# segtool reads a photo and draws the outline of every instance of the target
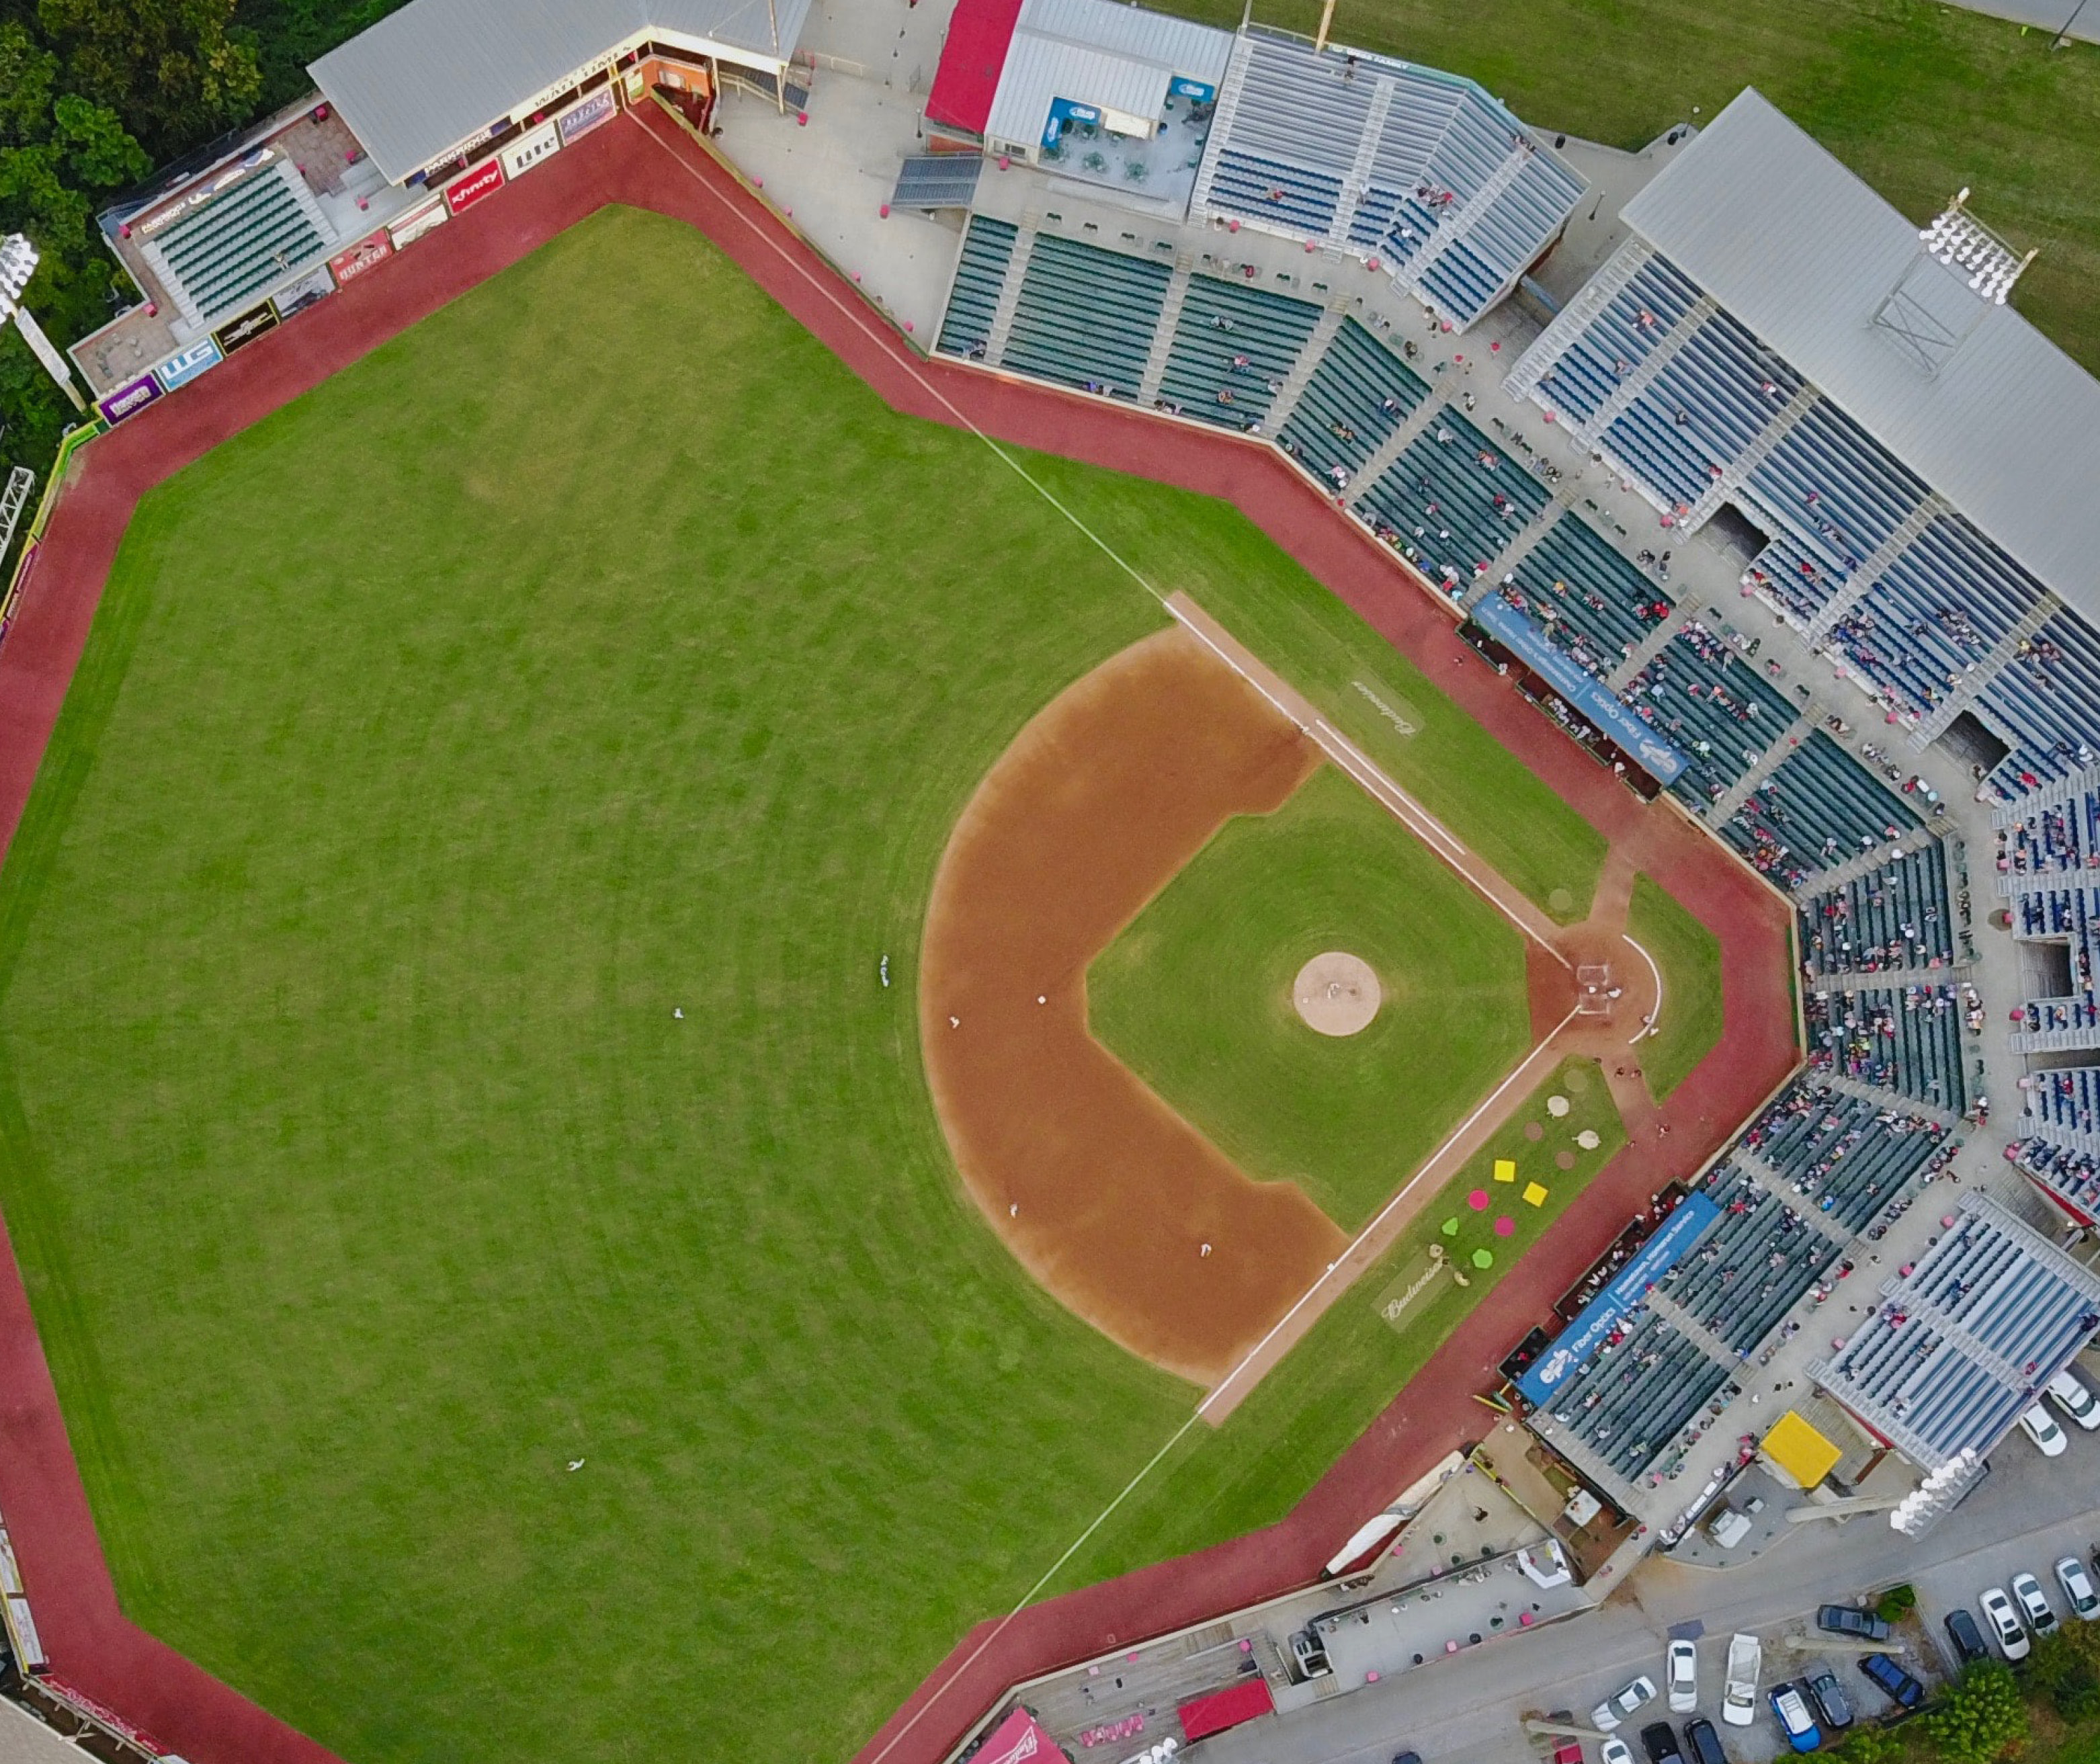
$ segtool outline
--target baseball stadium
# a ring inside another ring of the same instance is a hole
[[[1539,1621],[1578,1616],[1808,1436],[1834,1489],[1884,1464],[1957,1489],[2100,1328],[2100,1280],[2076,1249],[2100,1215],[2100,1019],[2088,941],[2100,780],[2100,386],[2018,306],[2035,253],[1950,190],[1932,210],[1899,209],[1753,86],[1630,147],[1527,121],[1476,79],[1317,30],[1202,22],[1105,0],[571,0],[526,18],[485,0],[412,0],[312,61],[309,95],[110,201],[99,233],[142,298],[51,362],[85,406],[21,524],[0,622],[0,1559],[6,1709],[104,1757],[299,1764],[473,1756],[858,1761],[1205,1757],[1337,1692],[1393,1693],[1407,1674],[1330,1633],[1361,1588],[1401,1585],[1412,1520],[1454,1474],[1493,1480],[1535,1518]],[[1938,1317],[1933,1363],[1813,1314],[1871,1259],[1895,1317]],[[1811,1397],[1753,1413],[1760,1369],[1799,1367]]]

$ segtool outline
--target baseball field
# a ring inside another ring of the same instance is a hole
[[[978,439],[896,416],[689,227],[615,209],[601,213],[152,492],[128,534],[0,889],[0,1192],[104,1546],[131,1616],[346,1758],[625,1757],[634,1739],[694,1758],[848,1756],[970,1623],[1019,1598],[1188,1416],[1195,1392],[1080,1322],[1029,1276],[964,1193],[927,1090],[915,986],[935,869],[979,783],[1046,703],[1167,621],[1132,576],[1196,596],[1555,918],[1586,911],[1604,840],[1227,506],[1048,459],[1021,462],[1115,548],[1119,563]],[[1196,1497],[1137,1502],[1097,1539],[1091,1572],[1215,1540],[1285,1510],[1472,1302],[1455,1284],[1395,1325],[1351,1296],[1222,1428],[1167,1466]],[[1418,996],[1480,1025],[1439,1092],[1456,1107],[1521,1021],[1522,970],[1493,935],[1435,948],[1359,880],[1321,906]],[[1560,1083],[1599,1135],[1494,1249],[1496,1277],[1618,1143],[1609,1099],[1579,1071]],[[1222,928],[1216,958],[1259,975],[1287,914]],[[1379,1169],[1338,1165],[1307,1185],[1341,1219],[1366,1208]],[[1370,862],[1411,862],[1354,809],[1312,796]],[[1166,1016],[1140,1038],[1171,1064],[1193,1028]],[[1466,1209],[1452,1248],[1488,1247],[1490,1214]]]

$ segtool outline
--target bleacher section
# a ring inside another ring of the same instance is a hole
[[[2094,986],[2096,941],[2100,941],[2100,774],[2091,772],[2030,795],[1997,809],[1996,889],[2009,900],[2012,931],[2019,940],[2061,944],[2062,994],[2023,1000],[2014,1043],[2030,1051],[2100,1046],[2100,999]],[[2082,1138],[2066,1142],[2083,1149]]]
[[[1052,234],[1037,233],[1026,267],[1013,318],[999,364],[1073,387],[1088,387],[1133,399],[1138,391],[1173,271],[1165,264],[1105,250]]]
[[[2095,941],[2100,938],[2100,884],[2023,889],[2016,896],[2013,913],[2014,933],[2023,939],[2060,941],[2067,944],[2072,991],[2067,997],[2027,1002],[2025,1028],[2029,1034],[2091,1031],[2100,1025],[2100,1001],[2096,1001],[2093,983]]]
[[[1359,517],[1395,538],[1428,574],[1440,576],[1454,591],[1471,583],[1551,500],[1547,488],[1454,408],[1445,407],[1378,481],[1363,492],[1355,507]]]
[[[942,352],[971,358],[981,356],[988,342],[1002,287],[1018,232],[1012,223],[982,215],[973,215],[965,234],[937,346]]]
[[[2067,800],[2053,801],[2045,796],[2027,802],[2017,802],[1997,813],[1996,861],[1999,893],[2010,895],[2027,886],[2100,869],[2100,777],[2069,792]]]
[[[1546,1410],[1625,1479],[1632,1480],[1649,1469],[1670,1447],[1676,1436],[1728,1381],[1728,1374],[1696,1340],[1644,1307],[1615,1338],[1563,1383]]]
[[[1535,142],[1511,113],[1473,82],[1359,51],[1317,50],[1308,40],[1255,28],[1243,32],[1233,53],[1190,213],[1196,219],[1226,216],[1292,236],[1331,241],[1362,259],[1393,267],[1398,284],[1414,289],[1441,316],[1463,328],[1502,295],[1554,238],[1585,189],[1582,179]]]
[[[2008,1155],[2077,1221],[2089,1224],[2100,1219],[2100,1156],[2091,1150],[2075,1150],[2058,1142],[2052,1133],[2042,1131],[2039,1117],[2025,1118],[2037,1136],[2013,1144]]]
[[[1902,987],[1817,990],[1803,1001],[1812,1066],[1957,1114],[1966,1103],[1960,999],[1951,986],[1912,984]]]
[[[1864,1232],[1877,1215],[1891,1205],[1922,1169],[1943,1167],[1959,1146],[1937,1123],[1808,1081],[1791,1086],[1743,1135],[1741,1144],[1760,1157],[1791,1191],[1814,1201],[1817,1211],[1844,1234]]]
[[[2065,1151],[2076,1150],[2089,1157],[2100,1149],[2100,1067],[2089,1065],[2040,1069],[2020,1080],[2025,1097],[2024,1114],[2027,1130]]]
[[[1555,523],[1521,558],[1512,572],[1515,581],[1501,588],[1505,598],[1542,626],[1550,638],[1590,673],[1603,677],[1630,657],[1648,633],[1672,611],[1674,602],[1582,518],[1570,510]]]
[[[2100,757],[2100,636],[2075,615],[2062,611],[2044,622],[2033,637],[2021,642],[2014,657],[1983,690],[1979,703],[2014,737],[2014,751],[1994,774],[1993,783],[2009,794],[2082,770]]]
[[[1806,970],[1815,976],[1873,972],[1895,969],[1941,968],[1952,962],[1952,915],[1942,846],[1935,840],[1839,887],[1810,897],[1799,908],[1801,944]]]
[[[1789,890],[1801,887],[1815,868],[1834,868],[1919,827],[1918,817],[1820,730],[1815,730],[1758,785],[1723,826],[1722,834],[1761,871],[1773,876]]]
[[[168,227],[143,248],[190,321],[201,326],[229,315],[285,279],[298,265],[323,254],[333,241],[326,223],[295,168],[281,158]]]
[[[1681,800],[1702,809],[1745,774],[1797,720],[1795,708],[1729,645],[1695,620],[1679,631],[1630,683],[1622,696],[1630,708],[1673,741],[1691,761],[1670,789]]]
[[[1362,324],[1352,318],[1344,320],[1321,358],[1281,431],[1284,450],[1319,476],[1333,481],[1337,470],[1351,478],[1429,395],[1427,383]]]
[[[1701,298],[1696,286],[1665,259],[1651,256],[1542,378],[1538,399],[1543,405],[1587,424]]]
[[[1159,394],[1181,414],[1241,429],[1263,420],[1318,322],[1321,309],[1311,303],[1214,276],[1192,276],[1166,364]]]
[[[1663,1292],[1741,1356],[1750,1354],[1839,1254],[1838,1243],[1746,1173],[1723,1161],[1710,1171],[1701,1187],[1723,1212],[1719,1221],[1660,1283]]]

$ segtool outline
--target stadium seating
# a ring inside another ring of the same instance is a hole
[[[981,215],[972,215],[964,236],[937,346],[942,352],[967,357],[980,356],[986,346],[1017,236],[1017,228],[1009,223]]]
[[[1474,581],[1551,499],[1546,487],[1454,408],[1446,405],[1378,481],[1361,493],[1356,513],[1404,548],[1430,574],[1455,592]]]
[[[1722,827],[1723,835],[1760,871],[1773,875],[1791,890],[1807,882],[1812,868],[1833,868],[1918,827],[1917,815],[1820,730],[1815,730],[1754,789]]]
[[[2062,1149],[2089,1153],[2100,1149],[2100,1067],[2083,1065],[2036,1070],[2020,1080],[2024,1096],[2023,1113],[2027,1130]]]
[[[1911,1180],[1930,1164],[1935,1167],[1950,1159],[1957,1145],[1938,1123],[1813,1083],[1797,1083],[1767,1109],[1742,1136],[1742,1145],[1758,1156],[1793,1192],[1813,1200],[1818,1211],[1846,1233],[1860,1232],[1906,1192]]]
[[[1679,799],[1702,809],[1749,770],[1798,718],[1793,707],[1761,676],[1754,665],[1696,620],[1681,629],[1630,682],[1621,696],[1630,708],[1676,745],[1690,762],[1670,788]]]
[[[1655,625],[1668,616],[1674,602],[1581,517],[1570,510],[1545,532],[1512,571],[1515,580],[1501,589],[1505,598],[1542,626],[1550,637],[1591,673],[1603,677],[1628,659]]]
[[[1729,1380],[1727,1372],[1696,1341],[1645,1307],[1558,1389],[1546,1410],[1622,1477],[1630,1480],[1648,1471],[1670,1447],[1676,1436]]]
[[[2019,1167],[2031,1174],[2079,1216],[2100,1219],[2100,1157],[2093,1149],[2077,1149],[2061,1141],[2067,1136],[2052,1130],[2013,1144],[2007,1153]],[[2045,1118],[2032,1114],[2024,1118],[2032,1131],[2045,1124]]]
[[[1139,390],[1173,271],[1166,264],[1111,252],[1051,234],[1038,233],[1025,271],[1012,325],[999,364],[1071,386],[1088,387],[1133,399]]]
[[[2022,938],[2060,941],[2067,945],[2071,992],[2062,998],[2027,1001],[2023,1008],[2028,1034],[2089,1031],[2100,1025],[2100,1001],[2096,1000],[2093,981],[2095,944],[2100,938],[2100,884],[2023,888],[2014,897],[2014,928]]]
[[[1322,355],[1280,433],[1284,450],[1324,479],[1339,471],[1351,477],[1428,396],[1428,386],[1401,358],[1352,317],[1344,320]]]
[[[1721,1219],[1664,1278],[1661,1290],[1740,1356],[1749,1356],[1814,1283],[1839,1252],[1837,1241],[1747,1174],[1723,1162],[1710,1172],[1702,1190],[1722,1211]]]
[[[146,245],[145,251],[193,322],[210,322],[235,311],[284,279],[293,267],[328,249],[326,224],[303,183],[289,162],[280,160],[171,224]]]
[[[1965,1106],[1966,1096],[1961,1030],[1962,1002],[1950,986],[1912,984],[1901,987],[1814,991],[1803,1003],[1813,1067],[1957,1113]]]
[[[1816,977],[1945,966],[1952,961],[1952,919],[1943,848],[1936,839],[1835,889],[1804,900],[1800,910],[1801,942],[1805,968]]]
[[[2001,893],[2010,893],[2031,880],[2038,884],[2100,868],[2100,783],[2070,793],[2067,800],[2023,807],[2018,804],[1999,813],[1996,863]]]
[[[1542,377],[1539,401],[1586,422],[1593,417],[1701,298],[1695,284],[1658,255],[1649,259]]]
[[[1265,418],[1277,392],[1319,321],[1317,306],[1243,284],[1198,274],[1190,279],[1159,388],[1162,398],[1182,415],[1243,429]]]
[[[2018,646],[2015,655],[1980,694],[1980,704],[2014,735],[2013,751],[1994,774],[1992,782],[2007,795],[2066,776],[2100,760],[2100,635],[2075,615],[2064,611],[2051,617]]]

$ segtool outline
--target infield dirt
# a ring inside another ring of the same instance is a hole
[[[921,967],[920,1022],[929,1086],[960,1171],[976,1203],[1035,1278],[1070,1308],[1135,1353],[1206,1386],[1220,1378],[1344,1249],[1343,1233],[1295,1184],[1254,1182],[1090,1035],[1084,985],[1088,963],[1232,815],[1275,810],[1312,771],[1321,756],[1294,725],[1178,627],[1140,642],[1066,690],[1025,727],[971,798],[943,855],[931,897]]]

